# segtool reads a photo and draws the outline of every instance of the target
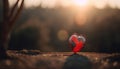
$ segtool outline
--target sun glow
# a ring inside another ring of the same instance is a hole
[[[65,7],[72,6],[77,6],[83,8],[92,6],[98,8],[99,9],[103,9],[107,6],[108,6],[114,9],[115,8],[116,8],[120,9],[120,0],[25,0],[25,6],[26,8],[37,7],[41,5],[43,8],[47,8],[45,7],[49,8],[53,8],[57,6],[58,5]],[[16,2],[18,0],[7,0],[10,2],[10,6],[13,6]],[[19,0],[21,1],[23,0]]]
[[[89,5],[88,4],[88,0],[73,0],[73,3],[76,5],[81,7]]]

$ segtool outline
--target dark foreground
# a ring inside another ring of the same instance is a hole
[[[107,54],[103,53],[87,52],[81,52],[77,54],[72,55],[74,54],[71,52],[48,52],[50,53],[46,52],[40,52],[36,50],[32,51],[24,50],[20,51],[10,51],[6,52],[12,57],[12,59],[2,60],[0,60],[0,69],[120,69],[120,55],[119,53]]]

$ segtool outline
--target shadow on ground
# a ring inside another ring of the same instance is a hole
[[[66,59],[66,61],[63,66],[63,69],[92,69],[92,62],[86,57],[82,55],[76,54],[74,54],[70,56]]]

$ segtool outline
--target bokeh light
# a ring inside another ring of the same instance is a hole
[[[85,15],[86,14],[80,14],[79,12],[79,14],[75,16],[75,22],[78,26],[82,26],[86,24],[87,18]]]
[[[15,4],[17,0],[9,0],[10,7],[11,5],[12,7],[14,3]]]
[[[41,1],[42,0],[25,0],[25,7],[29,8],[30,7],[36,7],[40,5]]]
[[[109,0],[108,3],[108,5],[112,8],[116,8],[116,6],[115,2],[116,4],[115,0]]]
[[[107,1],[109,0],[92,0],[92,3],[96,8],[101,9],[105,8],[107,4]]]
[[[72,0],[74,4],[78,6],[83,7],[88,5],[88,0]]]
[[[66,7],[70,6],[72,3],[72,1],[70,0],[60,0],[58,1],[60,5],[61,3],[61,6]]]
[[[59,40],[63,41],[67,40],[68,36],[68,32],[65,30],[59,30],[57,35]]]
[[[47,8],[45,7],[50,8],[54,8],[56,3],[56,0],[38,0],[41,1],[41,5],[43,8]]]
[[[116,4],[118,9],[120,9],[120,0],[115,0]]]

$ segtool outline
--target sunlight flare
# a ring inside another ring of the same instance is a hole
[[[78,6],[83,7],[88,5],[88,0],[73,0],[73,3]]]

